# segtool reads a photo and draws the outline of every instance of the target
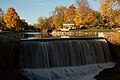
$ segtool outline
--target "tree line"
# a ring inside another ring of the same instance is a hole
[[[66,23],[67,21],[71,21],[75,23],[78,28],[81,25],[86,25],[88,29],[89,28],[94,28],[92,27],[99,28],[107,28],[112,29],[110,28],[120,27],[120,0],[100,0],[100,6],[99,11],[96,11],[90,8],[90,7],[87,0],[76,0],[76,4],[72,4],[68,7],[64,6],[56,6],[52,12],[52,15],[48,17],[39,17],[37,23],[33,25],[28,25],[28,24],[24,19],[20,19],[20,17],[17,13],[14,8],[8,8],[5,14],[4,13],[2,9],[0,7],[0,26],[2,25],[5,27],[0,27],[1,29],[6,30],[20,31],[36,29],[41,29],[39,30],[47,29],[51,30],[52,29],[57,29],[63,27],[63,23]],[[78,4],[77,5],[77,6],[74,5]]]
[[[11,7],[7,9],[6,14],[4,12],[0,7],[0,30],[7,31],[24,31],[35,30],[36,28],[35,29],[33,25],[28,25],[28,23],[24,20],[26,19],[21,19],[20,17],[14,8]]]
[[[89,28],[93,27],[98,28],[107,28],[112,29],[110,28],[120,27],[120,6],[119,8],[120,4],[120,0],[100,0],[101,7],[100,5],[99,11],[96,11],[90,8],[90,7],[87,0],[76,0],[77,6],[74,5],[76,4],[71,4],[68,8],[64,6],[56,6],[53,11],[52,14],[52,16],[48,17],[39,17],[38,22],[37,24],[34,24],[34,26],[41,29],[48,28],[48,29],[55,28],[55,29],[63,27],[63,23],[65,23],[70,20],[70,21],[75,22],[76,26],[79,27],[81,25],[85,25]]]

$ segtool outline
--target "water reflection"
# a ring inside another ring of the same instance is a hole
[[[23,32],[25,33],[21,33],[21,38],[67,38],[80,37],[97,37],[98,35],[98,33],[96,32],[65,32],[51,33],[47,33],[33,32]]]
[[[61,38],[71,38],[68,36],[61,36]]]
[[[21,33],[21,38],[51,38],[54,37],[50,34],[46,33],[38,33],[34,32],[36,33],[32,32],[24,32],[26,33]]]

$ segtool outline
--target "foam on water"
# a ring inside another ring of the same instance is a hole
[[[114,67],[115,63],[109,62],[111,63],[107,63],[93,64],[81,66],[71,67],[63,67],[57,68],[43,69],[37,68],[33,69],[25,68],[21,69],[23,75],[27,76],[30,80],[95,80],[94,77],[96,75],[101,71],[104,69],[109,68],[110,68]]]
[[[112,58],[110,50],[106,40],[104,39],[100,39],[74,40],[76,39],[70,40],[56,40],[58,39],[51,40],[45,39],[48,41],[44,41],[44,39],[41,39],[41,41],[22,41],[20,44],[20,64],[22,68],[21,70],[23,75],[25,75],[32,80],[95,80],[94,77],[96,75],[102,70],[104,69],[113,67],[116,64],[112,63]]]

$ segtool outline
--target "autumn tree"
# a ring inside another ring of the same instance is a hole
[[[1,7],[0,10],[0,23],[3,23],[3,17],[4,13]]]
[[[102,17],[103,17],[103,21],[104,20],[108,18],[111,18],[112,16],[112,0],[101,0],[100,12]]]
[[[29,26],[28,25],[28,24],[25,19],[21,19],[20,21],[20,25],[19,29],[20,27],[19,31],[21,28],[22,32],[23,30],[27,30]]]
[[[102,19],[99,11],[95,11],[94,9],[93,13],[94,12],[95,19],[91,24],[90,23],[91,27],[101,28],[103,25]]]
[[[68,20],[69,20],[73,22],[74,22],[75,15],[76,7],[75,8],[74,4],[73,4],[69,6],[66,10],[64,14],[64,19],[66,23]]]
[[[20,30],[22,28],[20,28],[22,25],[22,21],[21,21],[19,16],[15,10],[14,8],[8,8],[6,13],[4,17],[3,18],[6,24],[6,27],[11,30]]]
[[[35,28],[40,29],[39,23],[35,23],[33,24]]]
[[[41,17],[38,18],[38,23],[37,28],[38,28],[42,29],[46,27],[45,20],[45,18]]]
[[[112,0],[115,4],[120,5],[120,0]],[[93,0],[96,1],[98,0]],[[103,0],[99,0],[101,1]]]
[[[65,6],[60,6],[58,7],[59,6],[55,7],[53,17],[53,26],[54,24],[55,28],[59,28],[63,26],[64,20],[64,15],[66,8]]]
[[[114,20],[114,23],[116,23],[115,27],[120,27],[120,9],[117,9],[113,10],[114,15],[113,13],[114,18],[113,16]]]
[[[53,17],[51,16],[49,17],[47,17],[46,22],[47,25],[48,23],[47,27],[48,29],[52,29],[53,27]]]
[[[33,25],[36,26],[34,27],[41,29],[51,29],[53,27],[52,22],[53,22],[53,18],[51,16],[49,17],[39,17],[38,19],[38,23]]]
[[[114,0],[112,1],[118,5],[120,5],[120,0]]]
[[[5,30],[5,24],[3,19],[4,13],[1,7],[0,9],[0,30]]]
[[[89,5],[87,0],[76,0],[76,2],[79,8],[80,7],[84,7],[82,6],[86,7],[89,7]]]
[[[108,28],[111,28],[114,27],[114,25],[116,24],[116,20],[118,19],[119,20],[118,18],[119,18],[119,12],[117,11],[117,13],[116,13],[116,10],[119,10],[119,4],[120,4],[120,1],[119,0],[101,0],[100,13],[102,17],[102,19],[106,27],[107,26]],[[118,4],[117,6],[115,4]],[[115,9],[116,7],[117,9]],[[117,13],[118,13],[118,14]]]
[[[76,11],[76,16],[74,20],[75,20],[76,24],[76,26],[84,25],[88,25],[94,21],[95,20],[95,16],[93,10],[91,9],[90,8],[88,4],[87,0],[77,0],[78,8]]]

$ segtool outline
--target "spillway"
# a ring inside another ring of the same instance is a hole
[[[112,58],[110,50],[106,40],[103,38],[66,38],[62,39],[56,38],[58,39],[42,39],[26,40],[22,40],[20,44],[20,64],[23,69],[23,74],[28,76],[31,80],[70,80],[84,80],[84,78],[79,79],[81,78],[74,79],[76,78],[69,78],[73,75],[77,75],[77,77],[88,75],[86,79],[85,77],[85,80],[92,80],[92,78],[88,79],[88,76],[93,75],[92,73],[94,73],[94,76],[99,71],[105,68],[108,68],[113,67],[114,63],[109,63],[112,62]],[[30,77],[31,73],[32,74],[36,75],[36,78]],[[44,76],[45,79],[42,79],[43,74],[46,75],[46,79]],[[68,74],[69,77],[65,76]],[[54,76],[54,78],[51,77]],[[59,78],[56,78],[57,77]]]

